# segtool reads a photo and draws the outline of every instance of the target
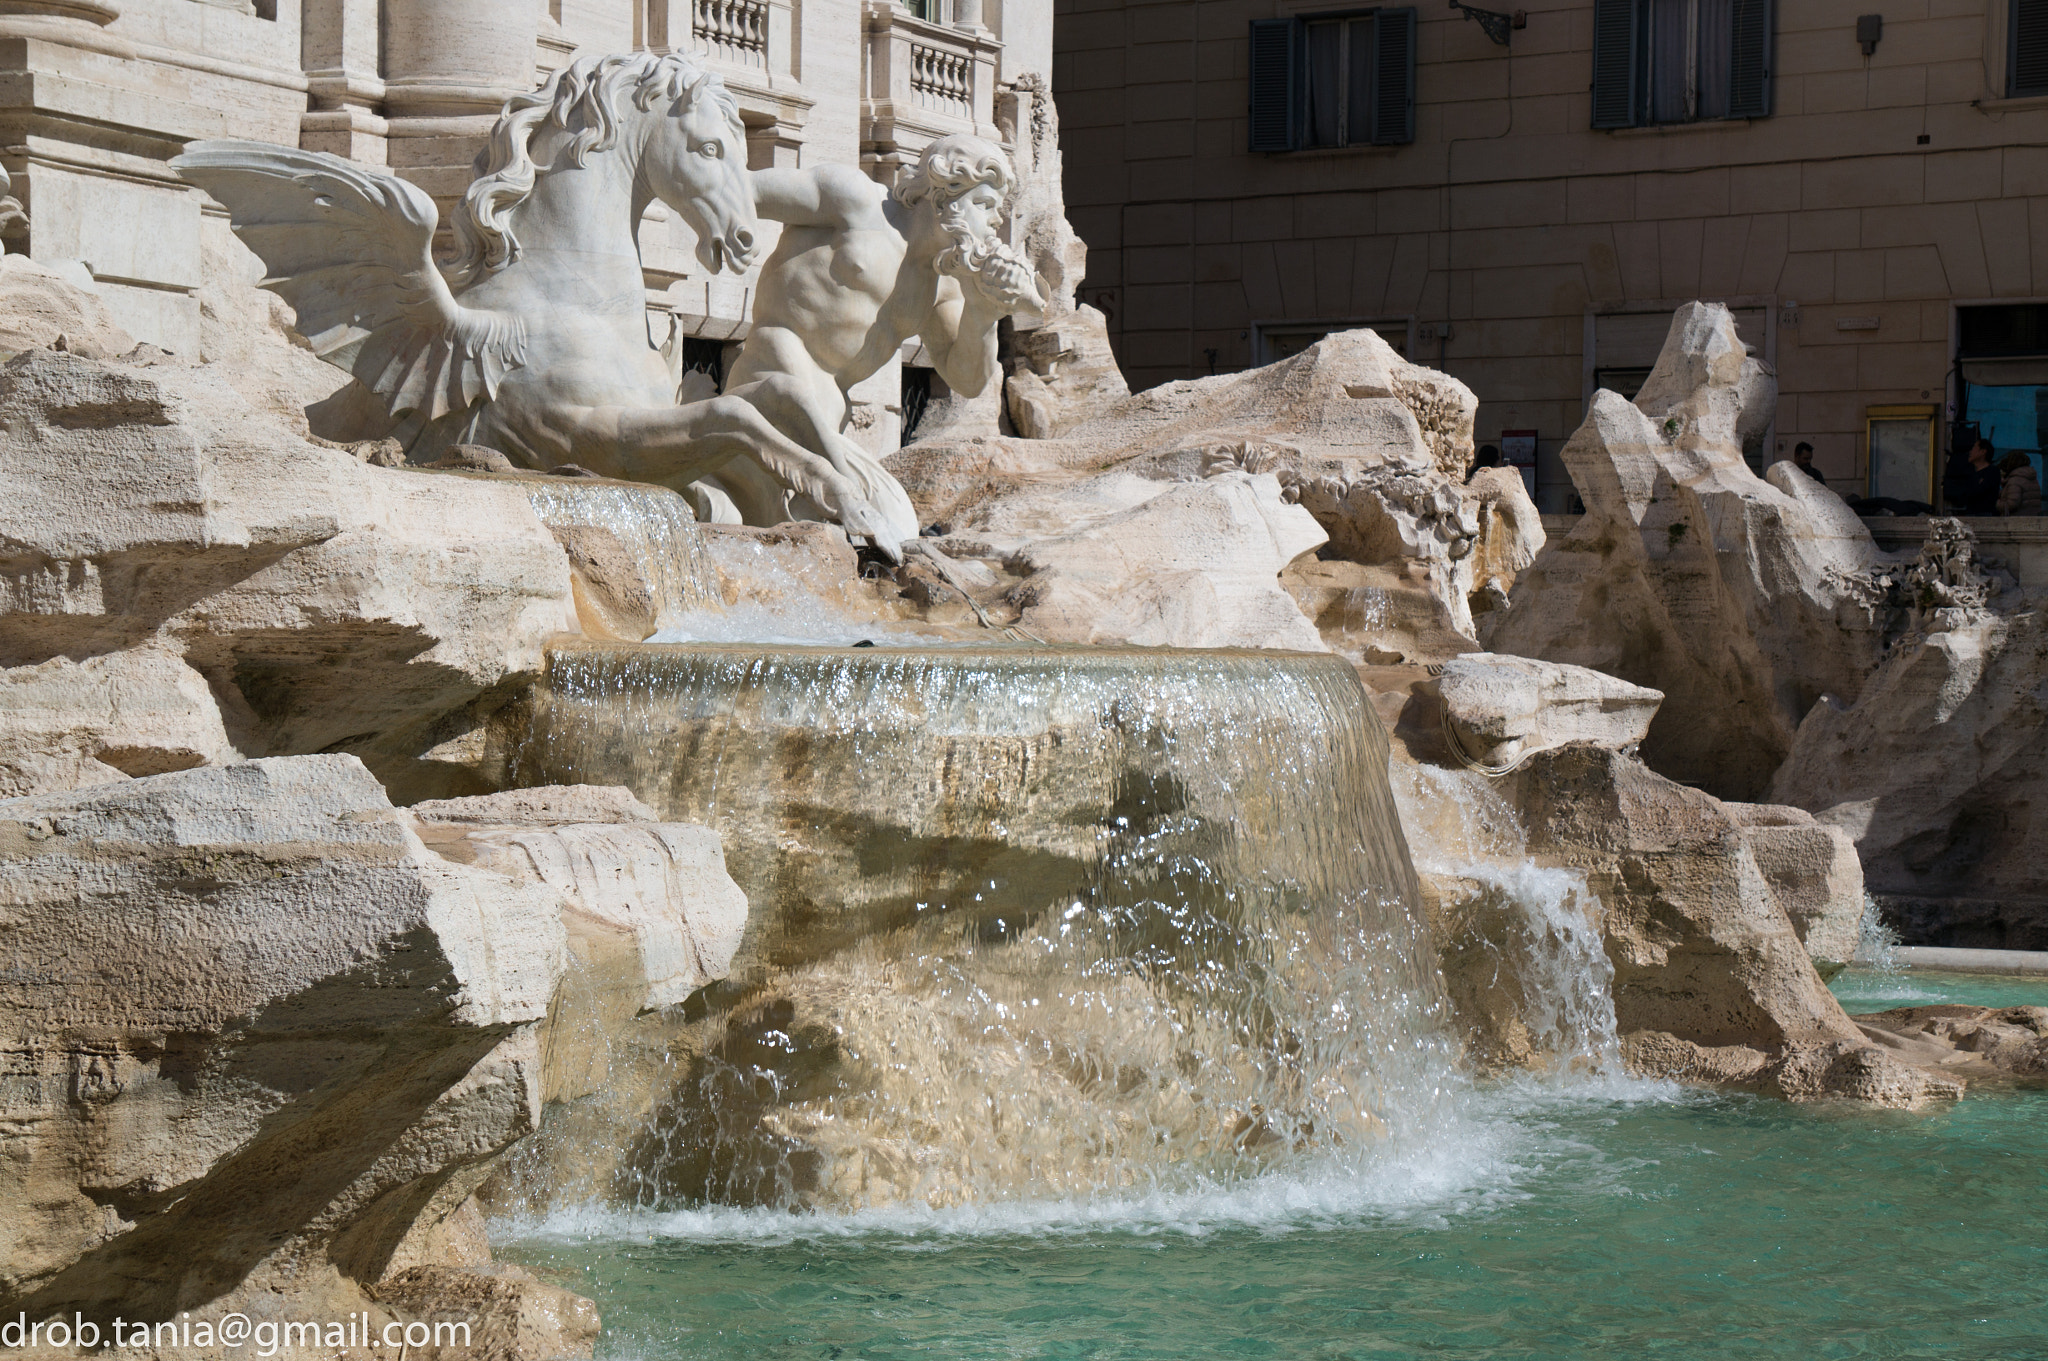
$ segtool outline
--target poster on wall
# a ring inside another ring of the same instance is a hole
[[[1538,435],[1536,430],[1502,430],[1500,438],[1500,447],[1504,464],[1514,467],[1520,472],[1527,492],[1533,501],[1536,494],[1537,448]]]

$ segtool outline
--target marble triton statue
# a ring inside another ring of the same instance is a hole
[[[938,373],[957,395],[978,396],[996,372],[997,323],[1020,308],[1043,309],[1032,268],[1003,244],[997,234],[1014,177],[1002,148],[981,138],[957,134],[934,142],[892,192],[854,168],[836,165],[755,171],[753,182],[759,215],[786,224],[762,272],[749,333],[726,390],[755,404],[778,429],[850,477],[900,541],[918,536],[916,513],[896,480],[843,432],[850,417],[847,391],[885,366],[909,340],[921,340]],[[763,465],[738,464],[708,480],[738,492],[736,481],[760,480]]]
[[[769,403],[728,394],[678,407],[668,365],[649,340],[636,228],[652,197],[678,211],[699,237],[698,258],[707,270],[745,272],[758,256],[755,196],[737,104],[718,79],[681,55],[636,54],[580,59],[556,73],[537,92],[510,99],[492,134],[482,175],[468,188],[453,223],[460,253],[443,266],[431,254],[439,213],[418,187],[330,155],[247,141],[197,141],[171,165],[227,207],[235,233],[266,263],[266,285],[290,302],[313,349],[356,380],[325,407],[333,439],[399,438],[416,463],[459,443],[487,445],[534,469],[576,463],[601,474],[678,488],[717,474],[743,520],[764,525],[790,518],[792,502],[895,556],[902,537],[901,507],[879,511],[830,450],[789,438],[762,410]]]

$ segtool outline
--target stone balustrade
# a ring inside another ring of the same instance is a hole
[[[967,7],[972,26],[958,22],[947,25],[919,19],[891,0],[868,0],[864,14],[867,51],[863,97],[863,166],[886,183],[935,139],[954,133],[969,133],[1000,141],[994,114],[996,68],[1003,46],[979,21],[979,6]]]
[[[920,106],[971,120],[973,113],[973,61],[968,53],[913,42],[910,49],[911,62],[910,83]]]
[[[719,62],[765,70],[769,63],[770,8],[765,0],[692,0],[692,43],[695,50]]]

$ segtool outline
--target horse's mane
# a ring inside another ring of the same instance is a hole
[[[479,177],[469,186],[453,218],[460,253],[446,270],[457,287],[516,261],[521,247],[511,227],[511,215],[533,193],[540,171],[529,151],[534,133],[549,126],[574,132],[568,156],[580,168],[591,154],[615,147],[619,130],[618,94],[630,90],[636,107],[645,113],[658,100],[713,98],[735,131],[744,135],[737,102],[719,79],[681,54],[638,53],[582,58],[559,70],[535,92],[510,98],[492,131],[486,150],[479,158]]]

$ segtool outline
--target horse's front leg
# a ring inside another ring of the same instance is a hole
[[[887,520],[868,503],[857,482],[837,469],[829,459],[792,441],[749,403],[729,394],[676,408],[611,407],[558,408],[549,416],[577,462],[602,475],[681,488],[701,478],[718,477],[749,524],[771,525],[787,519],[785,507],[761,477],[745,475],[754,469],[765,470],[776,487],[808,495],[835,514],[850,535],[865,538],[894,559],[899,556],[897,539],[889,533]]]

